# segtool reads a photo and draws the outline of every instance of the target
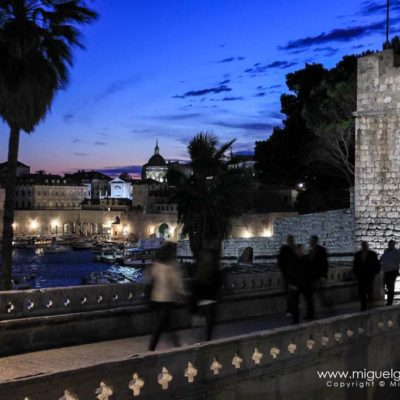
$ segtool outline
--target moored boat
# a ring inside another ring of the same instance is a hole
[[[48,247],[43,248],[43,253],[47,254],[51,254],[64,253],[70,251],[71,249],[70,247],[63,245],[62,245],[55,244]]]
[[[72,243],[71,246],[74,250],[88,250],[93,248],[94,246],[93,242],[88,240],[79,240]]]

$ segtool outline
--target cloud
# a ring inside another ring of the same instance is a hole
[[[298,39],[287,42],[286,45],[277,47],[280,50],[289,50],[305,48],[311,46],[334,42],[346,42],[354,39],[361,38],[380,31],[385,28],[385,21],[382,21],[360,26],[355,26],[344,28],[335,29],[328,32],[324,32],[318,35]]]
[[[139,178],[141,174],[142,168],[142,166],[138,165],[124,165],[122,166],[115,166],[105,167],[101,169],[98,169],[98,171],[110,176],[111,177],[116,177],[125,172],[132,174],[135,178]]]
[[[386,2],[382,1],[373,1],[367,0],[362,3],[359,12],[355,14],[357,15],[366,16],[371,16],[371,14],[376,14],[386,12]],[[390,6],[390,11],[396,11],[400,10],[400,1],[398,0],[392,0]]]
[[[95,133],[99,136],[104,137],[112,137],[113,135],[109,133],[103,132],[102,132]]]
[[[277,111],[268,111],[265,113],[262,114],[271,118],[281,120],[285,117],[281,112]]]
[[[231,80],[230,79],[226,79],[218,83],[218,85],[225,85],[231,82]]]
[[[73,113],[65,113],[62,118],[63,118],[63,122],[67,124],[69,124],[72,120],[75,117]]]
[[[264,131],[268,130],[269,131],[273,129],[276,125],[276,124],[257,122],[241,122],[237,123],[231,122],[217,122],[213,124],[219,126],[223,127],[239,129],[247,130]]]
[[[234,146],[234,154],[237,155],[254,155],[254,149],[255,145],[256,144],[247,142],[248,143],[238,143],[236,142]]]
[[[197,118],[202,116],[202,114],[198,113],[187,113],[185,114],[178,114],[164,115],[158,116],[155,118],[159,119],[175,121],[173,120],[179,120],[192,119]]]
[[[102,101],[107,98],[124,90],[128,87],[135,83],[136,83],[140,80],[140,76],[136,76],[128,78],[114,81],[110,83],[104,90],[95,95],[93,101],[96,103]]]
[[[217,63],[229,63],[235,61],[241,61],[245,59],[245,57],[241,56],[234,57],[233,56],[217,61]]]
[[[108,143],[100,141],[96,141],[95,140],[94,145],[101,146],[107,145]]]
[[[243,97],[225,97],[221,100],[224,101],[231,101],[244,100]]]
[[[74,143],[82,143],[83,141],[79,138],[73,138],[72,136],[71,141],[72,139],[72,143],[76,144]]]
[[[328,47],[318,47],[313,49],[313,52],[319,53],[323,53],[324,56],[331,56],[336,54],[339,50],[332,47],[326,46]]]
[[[180,98],[193,97],[202,96],[213,93],[213,94],[217,94],[223,92],[228,92],[232,90],[232,89],[225,85],[220,85],[213,88],[204,89],[188,91],[183,95],[179,96],[175,96],[172,98]]]
[[[263,97],[267,94],[264,92],[259,92],[255,94],[254,97]]]
[[[87,153],[79,152],[75,152],[74,154],[75,156],[84,157],[90,155]]]
[[[270,89],[279,88],[283,86],[280,84],[275,84],[277,85],[272,85],[268,87]]]
[[[251,68],[247,69],[243,72],[253,74],[258,74],[266,72],[267,70],[274,69],[286,69],[291,67],[297,64],[297,62],[292,62],[286,61],[278,60],[269,64],[263,65],[261,63],[257,63]]]

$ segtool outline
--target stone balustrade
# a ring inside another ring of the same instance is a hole
[[[132,306],[142,301],[143,285],[139,283],[126,284],[92,285],[83,286],[65,287],[12,291],[0,292],[0,320],[16,318],[78,313],[82,312],[108,309]]]
[[[73,370],[39,376],[28,377],[17,382],[4,382],[0,384],[1,395],[7,400],[43,400],[58,400],[97,399],[101,400],[154,399],[234,399],[262,399],[278,390],[281,399],[348,399],[352,391],[327,387],[325,380],[317,378],[317,371],[388,370],[400,359],[400,306],[393,306],[320,320],[310,323],[287,327],[189,346],[162,352],[148,353],[109,363],[105,358],[104,363]],[[382,389],[382,398],[389,399],[398,397],[398,389],[388,393]]]
[[[237,294],[243,292],[254,292],[266,290],[283,290],[284,284],[281,273],[274,267],[268,269],[268,271],[264,272],[237,274],[229,274],[225,276],[222,288],[224,294],[227,295],[233,293]],[[334,266],[329,268],[328,273],[328,282],[334,283],[335,282],[341,282],[351,280],[353,279],[352,271],[352,267],[346,265],[344,266]]]
[[[69,287],[0,292],[0,320],[44,316],[69,314],[113,309],[136,306],[143,303],[143,284],[139,283],[123,284],[93,285]],[[265,272],[243,273],[230,273],[225,275],[222,287],[222,296],[231,296],[245,292],[254,294],[271,290],[283,290],[283,281],[280,272],[275,268],[269,268]],[[330,267],[329,272],[329,282],[340,282],[351,279],[351,267]]]

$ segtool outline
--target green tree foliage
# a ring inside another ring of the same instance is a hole
[[[290,93],[281,96],[281,110],[286,116],[282,127],[275,128],[271,136],[265,141],[256,142],[255,154],[259,176],[266,183],[279,183],[293,187],[300,182],[304,182],[306,190],[299,194],[297,209],[302,212],[317,211],[346,206],[348,197],[348,188],[353,184],[354,176],[354,120],[352,114],[356,108],[356,78],[357,56],[346,56],[333,68],[329,70],[318,64],[306,64],[304,68],[287,75],[286,82]]]
[[[398,36],[394,36],[390,42],[389,44],[389,48],[394,50],[393,51],[397,54],[400,54],[400,37]],[[385,48],[385,45],[383,45],[383,48]]]
[[[38,123],[44,119],[50,108],[57,91],[65,87],[68,82],[68,72],[73,63],[72,50],[74,46],[82,47],[80,27],[95,19],[97,14],[85,5],[84,1],[76,0],[0,0],[0,115],[10,128],[10,135],[8,155],[8,173],[5,185],[6,193],[3,229],[3,289],[9,289],[11,285],[12,249],[13,230],[12,225],[14,217],[16,169],[18,156],[20,130],[31,133]]]
[[[244,207],[244,198],[248,180],[242,170],[230,168],[230,157],[228,153],[234,141],[221,144],[213,133],[199,133],[191,141],[188,146],[188,151],[190,155],[192,174],[188,177],[176,170],[170,171],[174,176],[169,176],[167,181],[175,183],[174,201],[178,203],[178,220],[183,226],[183,234],[188,236],[194,257],[198,261],[203,250],[211,250],[219,256],[221,249],[222,240],[228,236],[231,226],[231,221],[233,217],[240,215]]]
[[[354,154],[355,122],[352,114],[356,109],[357,56],[345,56],[335,67],[325,72],[325,76],[321,83],[313,89],[305,100],[303,106],[302,115],[308,128],[316,135],[309,150],[308,162],[318,161],[331,167],[333,171],[347,180],[349,187],[354,183]]]
[[[291,186],[295,185],[300,181],[305,181],[307,173],[305,166],[305,155],[310,144],[314,138],[314,134],[306,127],[306,123],[302,115],[302,111],[305,99],[309,96],[312,89],[320,84],[326,72],[322,65],[316,64],[307,64],[305,68],[287,75],[286,83],[291,93],[281,95],[281,112],[286,115],[285,119],[282,127],[276,127],[270,137],[265,141],[256,142],[255,157],[257,162],[256,167],[260,177],[265,183],[282,183]]]

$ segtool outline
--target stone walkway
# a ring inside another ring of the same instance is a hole
[[[0,358],[0,384],[8,381],[21,379],[29,377],[85,367],[111,361],[118,360],[146,352],[149,339],[149,335],[94,343],[34,352]],[[259,318],[220,324],[215,327],[214,338],[225,338],[257,331],[262,331],[290,324],[291,320],[282,313]],[[350,313],[359,312],[359,303],[347,303],[347,304],[335,306],[336,308],[319,310],[316,315],[321,318]],[[204,333],[203,327],[179,331],[180,342],[184,345],[194,344],[200,342]],[[168,341],[168,334],[163,334],[157,350],[163,350],[172,346]]]

